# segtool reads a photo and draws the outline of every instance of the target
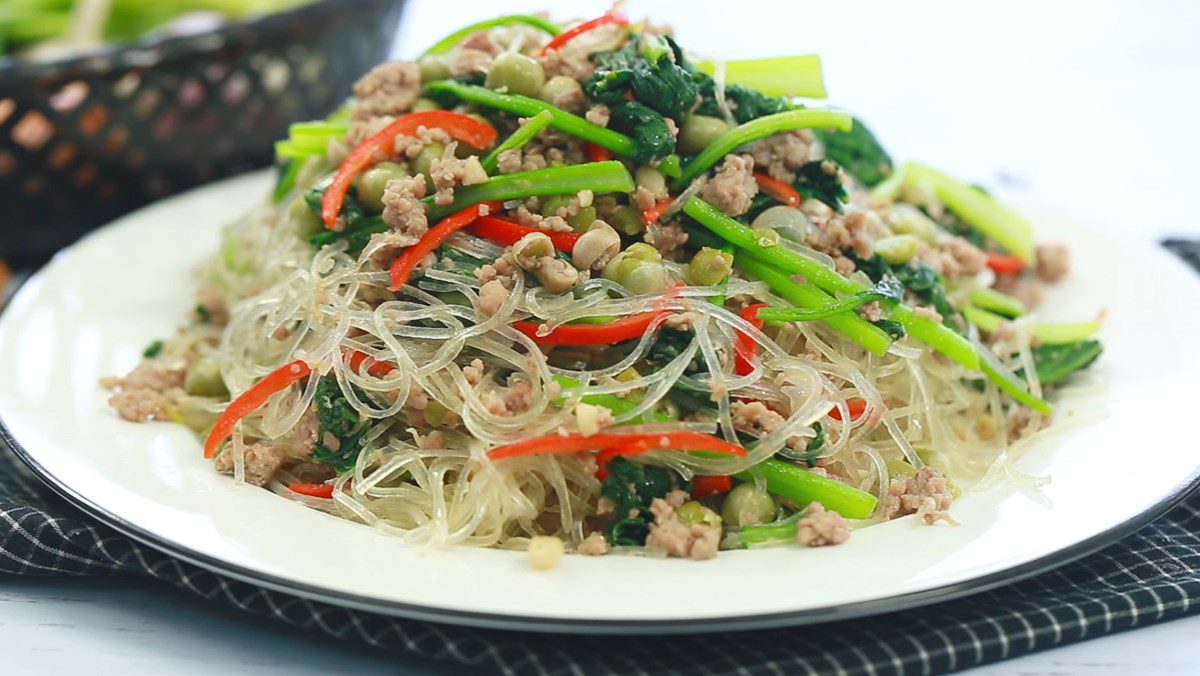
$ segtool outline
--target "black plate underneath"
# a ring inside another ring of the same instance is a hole
[[[383,600],[328,590],[247,569],[181,546],[147,532],[98,506],[78,491],[51,474],[24,448],[0,418],[0,436],[35,474],[58,494],[90,516],[137,541],[180,559],[223,575],[280,592],[341,606],[405,618],[485,628],[560,633],[586,632],[592,634],[671,634],[747,630],[826,622],[897,611],[948,600],[1015,582],[1073,561],[1115,542],[1162,515],[1200,487],[1200,468],[1151,508],[1088,539],[1027,563],[966,581],[922,591],[838,606],[791,612],[706,619],[661,621],[631,620],[583,620],[467,612]]]

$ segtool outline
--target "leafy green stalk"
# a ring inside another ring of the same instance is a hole
[[[524,24],[538,28],[552,35],[558,35],[562,29],[556,24],[544,18],[533,15],[509,15],[478,22],[464,27],[446,36],[424,51],[421,56],[441,54],[450,50],[459,42],[473,33],[491,28],[519,24]]]
[[[1073,343],[1057,345],[1042,345],[1033,349],[1034,364],[1042,385],[1049,385],[1062,381],[1070,375],[1091,365],[1102,354],[1102,346],[1097,340],[1084,340]]]
[[[313,459],[330,465],[341,474],[352,469],[364,445],[365,435],[369,427],[369,422],[363,420],[344,395],[336,379],[331,377],[322,377],[318,382],[315,397],[316,413],[319,425],[318,442],[313,453]],[[338,441],[334,444],[326,444],[330,436]]]
[[[847,278],[811,259],[781,244],[763,245],[759,243],[759,237],[748,227],[734,220],[703,200],[693,196],[684,206],[685,213],[719,236],[733,244],[750,256],[766,264],[759,271],[774,266],[777,274],[786,273],[783,278],[795,274],[804,275],[809,283],[826,292],[847,295],[867,290],[865,285]],[[888,318],[903,325],[908,333],[970,370],[979,369],[979,358],[975,348],[970,342],[947,327],[927,317],[914,315],[912,309],[902,304],[896,304]],[[820,305],[829,302],[827,297]]]
[[[816,308],[774,307],[761,308],[758,312],[758,318],[764,321],[787,322],[804,322],[825,319],[834,315],[850,312],[870,302],[895,303],[901,300],[903,289],[898,282],[891,280],[883,280],[877,284],[875,288],[857,293]]]
[[[795,305],[802,312],[827,308],[838,300],[811,284],[804,284],[793,281],[788,275],[770,265],[744,253],[738,253],[735,257],[735,266],[751,277],[766,282],[774,292]],[[817,318],[877,356],[886,352],[892,341],[890,336],[853,311],[852,307]],[[769,308],[765,308],[758,315],[765,320],[770,316],[762,313]],[[769,309],[787,311],[786,307]]]
[[[801,109],[782,112],[752,120],[736,127],[720,137],[697,155],[682,169],[681,176],[673,182],[675,189],[686,187],[694,178],[706,171],[727,154],[740,146],[772,135],[776,133],[804,128],[835,128],[845,131],[851,129],[853,123],[850,115],[838,111],[814,109]]]
[[[771,523],[742,526],[738,533],[742,547],[751,548],[757,545],[780,542],[792,542],[796,540],[798,522],[803,516],[803,511],[792,514],[786,518]]]
[[[615,415],[623,414],[635,408],[639,404],[637,402],[610,394],[588,394],[579,399],[584,403],[606,407]],[[647,411],[640,420],[632,420],[623,424],[640,424],[644,422],[671,422],[675,419],[668,414]],[[564,396],[570,396],[570,389],[581,387],[580,383],[564,376],[555,376],[555,380],[563,389]],[[564,398],[560,396],[559,403]]]
[[[725,83],[737,84],[754,89],[771,96],[818,98],[825,98],[826,94],[820,57],[816,55],[799,55],[795,56],[727,61],[724,65]],[[710,76],[715,74],[715,65],[710,62],[695,63],[697,70]]]
[[[837,512],[850,519],[867,519],[875,508],[877,498],[872,494],[789,463],[773,459],[768,459],[735,476],[744,481],[755,481],[757,475],[765,480],[768,491],[800,505],[815,502],[822,504],[825,508]]]
[[[1047,345],[1071,344],[1086,340],[1098,333],[1101,327],[1101,321],[1097,319],[1079,322],[1059,323],[1036,322],[1032,328],[1033,335],[1039,343]],[[962,308],[963,316],[981,330],[990,333],[996,332],[1007,318],[982,308],[969,304]]]
[[[467,102],[504,111],[516,115],[531,117],[543,111],[549,111],[553,117],[551,125],[563,132],[593,143],[620,155],[633,156],[637,150],[635,141],[630,137],[592,123],[580,117],[539,100],[519,95],[498,93],[484,87],[447,80],[427,84],[429,90],[453,95]]]
[[[1011,318],[1022,316],[1028,311],[1025,305],[1018,299],[990,288],[986,287],[973,289],[969,292],[967,298],[971,305]]]
[[[432,198],[425,198],[425,202],[430,206],[429,218],[436,221],[471,205],[493,200],[506,200],[537,196],[573,194],[585,189],[598,193],[620,192],[624,193],[633,191],[635,187],[634,179],[620,161],[609,161],[547,168],[492,177],[487,182],[457,188],[453,204],[441,206],[434,204]]]
[[[541,111],[531,118],[493,150],[480,162],[488,175],[496,172],[500,155],[504,152],[522,147],[528,143],[552,122],[554,116],[548,111]]]
[[[1045,401],[1029,392],[1019,376],[1009,371],[1001,365],[996,357],[990,353],[983,352],[980,361],[980,370],[1001,390],[1020,403],[1045,415],[1052,413],[1052,407]]]
[[[1028,263],[1034,260],[1034,240],[1032,227],[1023,217],[998,202],[985,192],[976,187],[964,183],[925,165],[909,162],[901,168],[905,184],[929,186],[947,208],[985,236]]]

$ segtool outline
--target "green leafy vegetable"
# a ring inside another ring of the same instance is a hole
[[[1053,345],[1044,344],[1033,348],[1033,358],[1040,382],[1044,385],[1060,382],[1076,372],[1088,367],[1098,359],[1104,349],[1098,340],[1085,340],[1073,343]]]
[[[644,546],[653,518],[649,508],[654,498],[662,498],[675,489],[689,490],[690,486],[673,470],[651,465],[643,465],[623,457],[616,457],[608,463],[609,475],[602,484],[601,495],[616,503],[615,512],[620,517],[607,528],[607,537],[610,544],[616,546]]]
[[[700,88],[685,67],[683,53],[670,37],[638,35],[619,50],[594,54],[591,58],[597,65],[597,70],[583,82],[584,93],[594,101],[611,105],[621,103],[627,92],[632,94],[634,101],[650,108],[664,116],[680,121],[694,105]]]
[[[742,124],[758,118],[798,108],[785,99],[769,96],[758,91],[738,84],[728,84],[725,89],[726,101],[735,120]],[[695,113],[712,116],[721,116],[716,100],[715,84],[711,78],[702,74],[692,75],[699,83],[702,99]]]
[[[146,347],[142,353],[144,358],[154,358],[160,354],[164,347],[164,341],[160,340],[155,340]]]
[[[349,253],[357,253],[367,246],[373,234],[385,232],[389,227],[380,216],[367,214],[357,199],[355,192],[352,188],[345,198],[341,214],[346,224],[342,230],[322,230],[308,238],[310,242],[317,249],[344,239],[347,243]],[[316,213],[320,213],[322,199],[327,185],[323,184],[306,190],[304,196],[305,201]]]
[[[899,266],[893,266],[877,254],[868,259],[859,258],[851,249],[845,252],[869,278],[877,282],[890,278],[896,280],[908,291],[934,307],[943,318],[943,324],[951,329],[958,330],[951,318],[956,314],[956,310],[949,300],[944,279],[926,264],[910,262]]]
[[[868,186],[873,186],[883,181],[893,170],[892,159],[873,134],[859,119],[855,118],[853,126],[849,131],[837,131],[815,130],[815,134],[824,144],[827,157],[843,167],[847,172]]]
[[[316,412],[319,424],[318,442],[313,453],[313,459],[330,465],[341,474],[353,468],[362,449],[369,426],[368,422],[361,419],[360,415],[346,399],[336,379],[329,377],[322,377],[318,383],[315,395]],[[338,440],[336,444],[326,445],[327,434]]]
[[[856,309],[865,304],[875,301],[890,303],[899,303],[902,299],[904,288],[895,279],[881,279],[873,289],[862,291],[829,303],[822,307],[810,309],[791,307],[773,307],[761,308],[758,312],[758,318],[764,321],[789,322],[799,322],[819,320]]]
[[[803,197],[820,201],[826,204],[837,211],[841,211],[844,204],[847,199],[847,195],[837,172],[830,173],[825,170],[823,161],[815,161],[804,164],[796,171],[797,179],[794,186]]]
[[[676,143],[675,138],[664,117],[650,108],[635,101],[623,101],[611,106],[610,127],[633,138],[635,145],[632,158],[639,162],[646,162],[670,155],[674,152]]]
[[[200,323],[209,323],[211,319],[211,311],[203,304],[197,304],[194,310]]]

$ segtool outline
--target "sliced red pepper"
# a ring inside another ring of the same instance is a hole
[[[734,361],[735,373],[739,375],[748,375],[753,369],[753,360],[757,354],[757,343],[749,336],[739,330],[736,334]],[[763,321],[758,318],[758,310],[768,306],[763,303],[756,303],[745,307],[739,314],[741,318],[752,324],[755,328],[762,329],[764,325]]]
[[[646,225],[656,222],[660,219],[663,213],[673,200],[669,198],[659,201],[652,207],[643,211],[643,220]]]
[[[727,493],[732,489],[732,477],[725,475],[717,475],[713,476],[695,476],[693,479],[693,487],[691,494],[693,498],[700,498],[712,495]]]
[[[518,321],[511,323],[512,327],[528,336],[536,343],[547,345],[569,345],[574,346],[611,344],[639,337],[646,333],[659,318],[674,311],[655,311],[626,316],[603,325],[577,324],[566,324],[560,325],[545,335],[537,334],[543,324],[527,321]]]
[[[206,458],[214,457],[224,441],[230,437],[237,422],[266,403],[270,396],[285,389],[293,383],[305,378],[313,371],[303,360],[296,360],[276,369],[253,385],[230,403],[217,419],[205,442],[204,453]]]
[[[447,239],[456,232],[470,225],[485,212],[503,209],[501,202],[487,202],[482,204],[469,206],[445,218],[427,231],[417,243],[406,249],[398,256],[389,269],[391,284],[390,290],[397,291],[408,281],[412,273],[424,258],[434,251]]]
[[[559,34],[552,39],[539,51],[541,55],[561,48],[568,42],[582,34],[607,24],[627,25],[629,21],[627,16],[623,12],[613,11],[594,19],[584,22]]]
[[[1014,255],[1001,254],[992,252],[986,252],[987,261],[986,262],[987,266],[999,274],[1018,274],[1025,269],[1026,263],[1020,258]]]
[[[511,245],[530,233],[539,232],[547,235],[556,249],[568,253],[572,252],[575,244],[581,235],[579,233],[558,231],[548,231],[519,224],[507,219],[489,215],[480,217],[468,227],[468,231],[477,236],[494,242],[503,246]]]
[[[400,117],[354,149],[341,164],[325,193],[322,204],[322,218],[327,228],[334,229],[345,198],[356,176],[383,156],[390,155],[396,138],[403,136],[415,136],[420,127],[443,129],[454,139],[480,150],[490,147],[497,137],[497,131],[486,123],[457,112],[441,110],[414,112]]]
[[[626,457],[640,454],[649,451],[652,446],[647,440],[623,443],[603,449],[594,457],[597,464],[596,477],[602,482],[607,479],[609,472],[608,465],[617,456]]]
[[[746,456],[746,449],[710,435],[687,431],[675,432],[632,434],[600,433],[591,435],[575,434],[550,434],[496,447],[487,454],[491,460],[550,453],[555,454],[567,454],[618,447],[627,447],[629,453],[641,452],[656,449],[669,449],[683,451],[703,451],[740,456]]]
[[[303,483],[292,483],[288,485],[288,489],[294,492],[304,495],[317,498],[331,499],[333,495],[334,486],[327,484]]]
[[[590,142],[583,142],[582,149],[589,162],[598,162],[610,160],[614,158],[614,154],[608,149]]]
[[[847,406],[851,419],[854,420],[862,416],[866,409],[866,404],[865,400],[859,399],[851,399],[847,401]],[[842,420],[840,409],[835,406],[829,411],[828,415],[835,420]]]
[[[761,190],[766,194],[787,206],[798,207],[802,200],[802,196],[792,185],[771,177],[765,173],[756,171],[753,175]]]
[[[347,358],[348,367],[355,372],[359,372],[365,361],[367,373],[378,376],[386,375],[396,370],[396,367],[392,363],[378,361],[362,352],[355,350],[345,350],[344,353]]]

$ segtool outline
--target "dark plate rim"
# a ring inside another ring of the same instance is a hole
[[[266,588],[320,602],[409,619],[491,629],[521,630],[547,633],[674,634],[763,629],[835,621],[905,610],[948,600],[1014,583],[1076,560],[1117,541],[1169,511],[1200,486],[1200,467],[1158,502],[1137,515],[1087,539],[1041,557],[990,574],[921,591],[829,607],[777,613],[729,616],[683,620],[590,620],[463,611],[379,599],[327,589],[252,570],[182,546],[147,531],[106,510],[50,473],[16,438],[0,414],[0,437],[35,475],[61,497],[91,517],[145,545],[218,574]]]

